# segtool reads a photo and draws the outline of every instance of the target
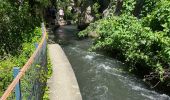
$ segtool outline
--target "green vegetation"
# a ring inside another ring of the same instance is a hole
[[[41,14],[38,13],[34,14],[34,12],[30,7],[29,2],[24,1],[23,3],[16,2],[12,1],[4,1],[0,0],[0,18],[1,16],[0,23],[0,36],[1,34],[0,41],[0,58],[3,58],[4,56],[9,54],[14,55],[19,51],[22,46],[23,43],[29,41],[33,36],[31,32],[36,26],[40,26],[41,22]],[[37,10],[39,9],[34,9]]]
[[[121,14],[118,16],[114,15],[114,12],[110,12],[109,16],[90,24],[90,25],[87,29],[77,34],[81,37],[86,37],[90,32],[94,32],[98,34],[98,36],[95,40],[92,50],[101,50],[108,51],[115,56],[121,60],[127,62],[129,71],[132,71],[143,76],[145,76],[145,80],[153,84],[160,83],[166,88],[170,82],[170,77],[168,76],[170,71],[170,34],[170,4],[169,0],[151,0],[148,2],[144,0],[143,5],[140,10],[139,16],[135,16],[134,12],[137,8],[138,0],[124,0],[121,10]],[[140,19],[136,18],[140,16]]]
[[[48,49],[47,52],[48,53],[47,56],[48,64],[47,65],[48,71],[47,78],[49,79],[51,77],[52,73],[52,66],[49,56]],[[43,95],[43,100],[49,100],[49,88],[50,87],[46,86],[44,96]]]
[[[4,91],[13,79],[12,68],[15,66],[21,67],[26,63],[28,59],[34,51],[35,49],[35,43],[39,43],[42,37],[41,24],[43,20],[43,11],[45,7],[49,4],[48,2],[50,1],[46,0],[42,0],[38,1],[32,0],[22,0],[18,1],[8,0],[0,0],[0,50],[0,94],[1,96]]]
[[[11,55],[4,59],[1,59],[0,64],[0,70],[1,68],[0,73],[1,73],[0,76],[1,79],[0,84],[0,95],[2,95],[2,93],[5,89],[6,91],[7,86],[11,83],[13,79],[12,68],[15,66],[22,67],[27,61],[33,52],[34,52],[35,48],[35,44],[36,42],[38,43],[41,39],[41,28],[35,28],[35,30],[33,30],[33,32],[27,34],[33,34],[33,37],[28,41],[30,42],[26,41],[28,42],[22,44],[22,48],[21,49],[20,54],[18,54],[14,56]]]

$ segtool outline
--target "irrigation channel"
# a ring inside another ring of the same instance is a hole
[[[125,71],[121,70],[121,69],[126,66],[124,65],[119,61],[101,54],[100,53],[90,52],[88,50],[92,43],[92,39],[87,39],[81,40],[77,39],[76,35],[75,35],[78,31],[75,26],[61,26],[61,27],[56,30],[55,30],[53,35],[49,35],[49,39],[54,40],[61,45],[65,52],[71,64],[76,75],[77,79],[83,99],[84,100],[170,100],[169,96],[165,94],[161,94],[147,88],[144,84],[142,80],[138,78],[134,75],[130,74]]]

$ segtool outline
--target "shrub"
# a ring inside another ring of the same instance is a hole
[[[11,83],[13,79],[12,68],[16,66],[21,67],[26,63],[28,59],[34,51],[35,49],[35,45],[36,41],[38,43],[41,39],[41,28],[35,28],[34,31],[33,31],[27,34],[31,34],[30,33],[34,36],[31,37],[33,38],[28,41],[24,41],[26,42],[22,44],[21,48],[22,48],[17,55],[13,56],[8,56],[7,58],[3,59],[1,59],[0,64],[0,74],[1,72],[0,77],[0,95],[2,95],[3,91],[6,90],[7,86]]]
[[[111,18],[107,19],[103,19],[95,23],[97,23],[97,24],[94,30],[99,34],[99,36],[95,41],[94,46],[91,48],[94,50],[98,49],[107,50],[114,53],[117,57],[124,58],[123,60],[131,67],[128,67],[129,71],[136,71],[143,75],[146,75],[150,73],[150,72],[154,72],[158,74],[159,75],[158,80],[163,81],[165,80],[165,76],[164,69],[166,69],[170,67],[170,62],[169,64],[170,58],[170,37],[166,36],[164,32],[154,32],[148,27],[144,27],[141,20],[138,19],[132,16],[126,15],[123,15],[119,16],[112,16]],[[83,36],[81,32],[80,31],[80,36]]]
[[[167,0],[162,0],[162,1],[158,3],[153,12],[148,15],[147,17],[143,18],[144,19],[143,23],[144,25],[149,27],[154,31],[162,31],[168,35],[170,34],[170,14],[169,16],[170,12],[170,2]]]
[[[1,1],[0,6],[0,27],[0,59],[7,54],[15,55],[21,48],[22,43],[26,42],[24,41],[29,41],[32,37],[33,36],[31,32],[33,31],[36,26],[40,26],[41,20],[40,15],[35,16],[31,14],[30,10],[31,9],[29,6],[28,2],[24,1],[20,6],[17,2],[11,1],[4,1],[0,0]]]

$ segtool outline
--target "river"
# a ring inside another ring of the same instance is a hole
[[[138,78],[134,75],[122,70],[125,66],[124,64],[117,60],[96,52],[89,52],[89,50],[88,50],[92,43],[92,39],[87,39],[81,40],[77,39],[76,35],[75,35],[78,31],[75,26],[63,26],[58,29],[54,31],[54,34],[49,36],[49,38],[53,39],[53,40],[61,45],[67,56],[71,64],[76,75],[77,79],[83,99],[84,100],[170,100],[170,97],[167,95],[158,93],[153,90],[147,88],[143,82],[142,79]]]

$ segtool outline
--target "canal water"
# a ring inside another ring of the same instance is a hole
[[[75,26],[63,26],[56,30],[55,30],[53,35],[50,35],[50,38],[53,38],[56,42],[60,44],[65,52],[72,66],[76,76],[80,89],[83,99],[84,100],[170,100],[169,96],[165,94],[161,94],[147,88],[144,84],[142,80],[127,72],[122,70],[125,66],[119,61],[113,58],[111,58],[101,54],[93,52],[89,52],[89,50],[88,50],[92,43],[92,39],[87,39],[81,40],[77,39],[76,35],[75,35],[78,31]]]

